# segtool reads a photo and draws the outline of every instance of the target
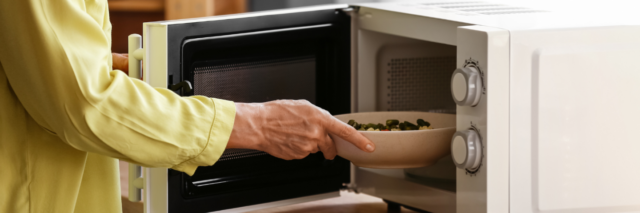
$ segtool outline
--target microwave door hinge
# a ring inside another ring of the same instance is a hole
[[[358,24],[359,16],[358,12],[360,7],[354,6],[352,7],[343,9],[343,11],[351,17],[350,46],[351,52],[350,56],[351,64],[351,113],[354,113],[358,111],[358,32],[359,26]]]
[[[129,172],[128,177],[128,182],[129,200],[132,202],[138,202],[142,200],[142,194],[141,190],[144,189],[144,185],[145,185],[143,176],[142,175],[142,167],[139,165],[134,164],[129,162],[128,167]]]
[[[131,78],[142,79],[141,70],[142,72],[142,67],[141,62],[144,58],[144,50],[142,47],[142,37],[138,34],[132,34],[128,36],[128,52],[129,58],[128,56],[129,64],[129,75]]]
[[[357,189],[356,178],[356,171],[357,167],[353,164],[351,162],[350,167],[350,182],[343,185],[346,189],[346,190],[350,192],[359,193],[359,190]]]

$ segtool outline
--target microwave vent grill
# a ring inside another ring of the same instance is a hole
[[[457,2],[438,2],[422,3],[418,5],[418,8],[428,9],[431,10],[435,9],[440,12],[456,13],[456,14],[465,16],[486,15],[511,15],[516,14],[539,13],[547,12],[549,11],[539,10],[523,7],[516,7],[508,5],[496,4],[486,2],[476,1],[461,1]]]
[[[426,3],[422,3],[422,5],[432,6],[435,5],[449,5],[464,4],[483,3],[485,2],[475,1],[465,1],[461,2],[444,2]]]
[[[267,155],[267,153],[262,151],[246,149],[227,149],[223,154],[218,161],[220,162],[222,161],[235,160],[245,158]]]
[[[460,9],[461,11],[470,12],[483,12],[502,11],[513,11],[528,10],[528,8],[518,7],[492,7],[488,8],[478,8],[464,9]]]
[[[446,56],[444,57],[395,58],[392,58],[386,62],[387,66],[384,75],[387,80],[383,86],[386,96],[386,106],[382,106],[384,110],[391,111],[419,111],[445,113],[455,113],[456,107],[450,92],[450,78],[456,67],[456,56]]]
[[[460,5],[444,6],[440,6],[441,8],[450,9],[466,8],[470,8],[487,7],[498,7],[503,5],[495,4],[472,4],[470,5],[466,4],[464,5]]]
[[[305,99],[312,103],[315,103],[315,70],[316,64],[314,56],[301,56],[296,57],[223,64],[216,64],[213,62],[205,62],[195,65],[194,71],[194,94],[239,102],[263,102],[281,99]],[[304,69],[307,72],[299,72]]]
[[[479,12],[480,14],[487,15],[502,15],[515,14],[532,13],[539,13],[546,12],[548,11],[538,10],[521,10],[519,11],[502,11],[484,12]]]

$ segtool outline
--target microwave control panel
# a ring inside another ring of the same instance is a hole
[[[467,26],[457,28],[457,63],[458,67],[451,76],[451,94],[457,105],[457,131],[451,139],[452,158],[458,168],[456,172],[456,193],[457,213],[463,213],[508,212],[509,201],[508,192],[509,181],[508,176],[508,123],[509,59],[509,32],[502,29],[480,26]]]
[[[481,98],[486,92],[484,84],[484,75],[479,61],[470,58],[465,60],[464,66],[455,70],[451,77],[451,90],[452,96],[457,105],[461,107],[477,107]],[[479,169],[483,158],[481,133],[471,120],[469,128],[457,131],[452,138],[451,145],[451,152],[454,162],[458,168],[465,170],[467,174],[475,174]]]

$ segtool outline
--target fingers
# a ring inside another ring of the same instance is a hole
[[[112,53],[112,65],[113,69],[118,69],[125,72],[126,73],[128,73],[128,54],[124,54]]]
[[[334,159],[337,154],[337,150],[336,149],[335,144],[331,138],[330,139],[329,135],[325,135],[325,139],[324,142],[318,144],[319,147],[323,154],[325,158],[330,160]]]
[[[335,118],[329,115],[328,122],[326,123],[326,127],[329,132],[353,144],[360,149],[366,152],[373,152],[375,149],[375,145],[368,139],[352,127]]]

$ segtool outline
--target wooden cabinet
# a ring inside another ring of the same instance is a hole
[[[192,18],[228,14],[247,12],[246,0],[109,0],[110,19],[112,24],[112,52],[127,53],[127,36],[134,33],[142,34],[142,23],[145,22],[166,20]]]
[[[238,1],[240,0],[165,0],[165,16],[167,20],[191,18],[219,15],[238,13],[246,11],[246,4],[244,0]]]

